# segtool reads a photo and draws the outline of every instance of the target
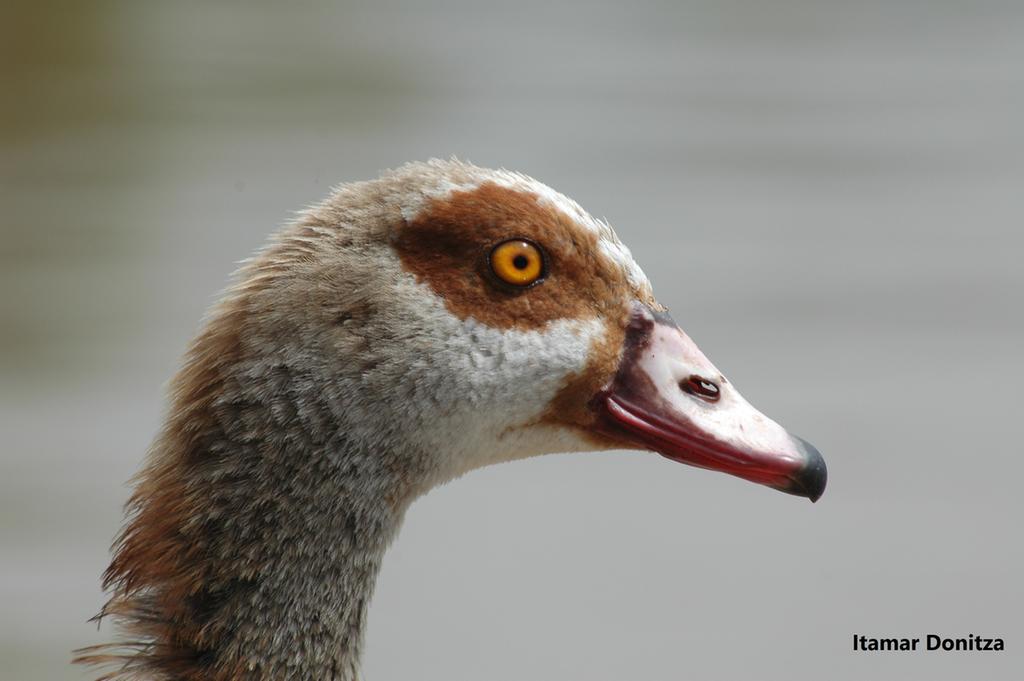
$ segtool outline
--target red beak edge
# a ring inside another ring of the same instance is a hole
[[[815,501],[823,494],[827,479],[826,463],[817,449],[799,437],[791,436],[787,431],[752,407],[711,363],[667,313],[657,312],[636,302],[631,315],[619,369],[610,386],[598,396],[598,408],[602,412],[601,429],[617,439],[686,464],[723,472]]]

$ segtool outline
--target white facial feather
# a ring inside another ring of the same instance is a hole
[[[414,435],[421,445],[432,448],[447,459],[438,474],[449,478],[487,464],[546,453],[587,450],[594,447],[568,429],[537,424],[569,377],[585,368],[593,345],[602,338],[606,328],[600,319],[561,319],[537,330],[496,329],[471,318],[461,320],[446,309],[441,299],[427,286],[407,275],[400,285],[399,299],[409,305],[405,315],[416,315],[423,353],[406,379],[431,390],[431,399],[419,402],[421,426]]]

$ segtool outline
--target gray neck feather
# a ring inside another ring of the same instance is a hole
[[[203,501],[190,510],[181,543],[194,557],[202,585],[172,617],[161,612],[161,583],[153,584],[137,598],[139,612],[154,611],[169,633],[137,662],[157,679],[213,679],[259,681],[353,680],[357,677],[366,613],[383,554],[399,528],[406,507],[416,493],[411,481],[424,479],[419,465],[427,460],[400,443],[368,442],[345,426],[348,401],[294,366],[263,360],[237,364],[209,406],[199,452],[181,472],[187,490]],[[202,641],[175,642],[177,621],[186,624],[178,631],[203,631]]]
[[[210,464],[197,469],[195,482],[209,489],[210,502],[195,521],[209,524],[215,556],[209,593],[211,622],[221,633],[214,656],[239,657],[254,678],[281,681],[296,679],[333,679],[347,681],[357,676],[366,612],[384,552],[397,531],[411,495],[409,462],[420,458],[358,442],[339,422],[344,423],[322,391],[282,367],[244,367],[245,379],[235,384],[234,396],[215,403],[223,433],[209,442]],[[255,372],[264,380],[253,381]]]

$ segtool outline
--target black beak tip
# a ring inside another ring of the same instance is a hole
[[[798,449],[804,454],[805,464],[801,469],[790,477],[790,485],[784,491],[809,498],[812,502],[816,502],[824,493],[827,482],[827,468],[821,453],[810,443],[796,436],[791,436]]]

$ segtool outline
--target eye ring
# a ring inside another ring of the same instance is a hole
[[[491,249],[488,259],[490,271],[500,283],[519,289],[529,288],[542,282],[547,275],[547,256],[541,247],[531,240],[519,237],[500,242]]]

